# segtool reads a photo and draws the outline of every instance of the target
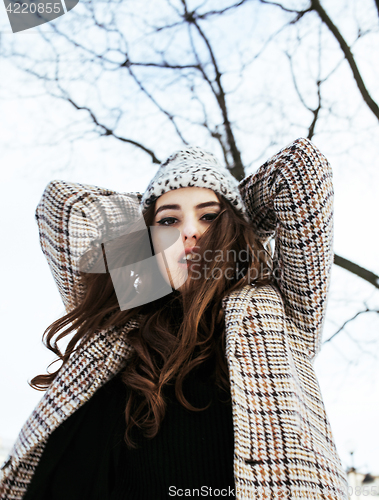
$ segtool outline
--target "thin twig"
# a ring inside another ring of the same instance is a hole
[[[80,106],[72,100],[69,96],[65,96],[65,100],[72,104],[77,110],[85,110],[89,115],[94,123],[104,131],[101,135],[106,136],[112,136],[117,139],[123,142],[131,144],[138,148],[142,150],[151,156],[153,163],[160,164],[161,162],[156,156],[153,151],[148,148],[142,144],[136,141],[118,135],[112,130],[103,124],[99,122],[92,110],[89,108],[84,106]]]
[[[351,50],[341,33],[321,5],[320,0],[311,0],[311,9],[318,13],[321,20],[325,24],[336,39],[339,44],[347,62],[351,69],[359,90],[364,101],[379,121],[379,106],[373,99],[367,89],[361,75]]]
[[[345,321],[342,325],[333,335],[323,342],[323,344],[329,342],[344,329],[346,325],[354,320],[359,316],[362,314],[367,313],[373,312],[379,314],[379,310],[375,310],[367,308],[364,310],[358,311],[354,316]]]

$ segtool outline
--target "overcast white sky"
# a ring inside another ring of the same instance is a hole
[[[2,320],[0,343],[0,437],[11,442],[41,396],[26,384],[36,373],[42,373],[54,358],[41,343],[42,332],[63,312],[63,306],[39,245],[37,227],[34,220],[34,210],[47,183],[54,178],[112,188],[119,191],[143,191],[156,170],[147,156],[110,138],[103,138],[71,144],[59,141],[54,145],[34,145],[58,125],[71,124],[78,116],[62,103],[45,96],[42,89],[34,87],[40,98],[17,100],[18,89],[25,84],[22,77],[8,62],[0,61],[1,80],[0,85],[0,175],[1,187],[0,208],[2,285],[0,292],[0,309]],[[379,339],[379,322],[377,314],[367,314],[356,319],[332,342],[324,346],[315,364],[327,410],[340,454],[345,466],[353,465],[349,452],[354,450],[354,464],[364,472],[379,473],[379,440],[377,430],[379,418]],[[354,169],[355,157],[346,158],[336,154],[334,143],[321,134],[315,137],[315,143],[331,161],[334,171],[335,195],[335,252],[379,274],[377,218],[379,211],[378,133],[374,144],[364,144],[356,150],[361,165],[371,165],[358,171]],[[328,317],[325,327],[324,340],[333,334],[343,322],[363,307],[363,303],[379,308],[379,292],[334,265]],[[172,153],[172,145],[167,140],[167,148],[161,143],[162,157]],[[0,26],[6,26],[7,19],[0,7]],[[367,125],[374,126],[374,120],[369,116]],[[34,34],[24,34],[28,38],[32,44]],[[4,32],[2,36],[14,36]]]

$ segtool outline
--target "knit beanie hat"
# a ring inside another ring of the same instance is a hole
[[[150,205],[158,198],[170,190],[188,187],[196,187],[212,189],[216,193],[227,199],[246,220],[249,220],[244,203],[240,194],[238,186],[238,182],[232,175],[229,170],[221,165],[213,154],[204,151],[197,147],[188,147],[174,153],[165,161],[160,166],[156,174],[150,182],[141,200],[142,212],[145,212]]]

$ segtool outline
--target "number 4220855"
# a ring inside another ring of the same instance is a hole
[[[32,2],[28,3],[16,3],[14,4],[10,3],[6,9],[7,12],[17,14],[17,13],[32,14],[36,13],[41,14],[59,13],[62,11],[62,7],[60,3],[37,3]]]

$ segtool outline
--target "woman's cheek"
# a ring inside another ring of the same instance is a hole
[[[188,275],[186,262],[183,264],[179,263],[180,255],[185,251],[183,246],[181,244],[182,250],[178,252],[178,248],[171,247],[164,252],[167,260],[167,265],[166,269],[171,278],[170,283],[172,287],[177,290],[186,282]]]
[[[187,268],[187,264],[179,262],[180,257],[184,252],[184,246],[180,236],[180,231],[176,229],[172,228],[152,227],[152,237],[155,255],[158,263],[158,266],[162,275],[166,281],[173,288],[177,290],[186,282],[188,275]]]

